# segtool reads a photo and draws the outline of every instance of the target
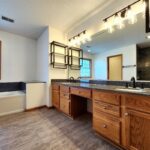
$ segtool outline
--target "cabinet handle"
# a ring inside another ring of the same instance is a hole
[[[107,128],[107,125],[103,124],[105,125],[102,125],[103,128]]]
[[[129,116],[129,113],[125,112],[127,113],[124,113],[125,116]]]

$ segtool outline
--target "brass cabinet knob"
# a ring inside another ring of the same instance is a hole
[[[102,125],[103,128],[107,128],[107,125],[103,124],[105,125]]]
[[[125,116],[129,116],[129,113],[125,112],[127,113],[124,113]]]

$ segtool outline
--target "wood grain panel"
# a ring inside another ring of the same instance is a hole
[[[103,135],[109,139],[119,144],[120,144],[120,124],[115,122],[113,122],[109,120],[104,120],[103,118],[97,117],[96,114],[93,118],[93,128],[99,133]]]
[[[127,115],[126,116],[126,131],[127,145],[130,150],[149,150],[150,146],[150,114],[146,113],[143,113],[135,111],[128,109],[127,108],[126,114],[129,114]]]
[[[70,115],[70,100],[69,100],[65,98],[61,98],[60,103],[60,110],[66,114]]]
[[[90,99],[91,99],[92,96],[91,89],[77,88],[71,87],[71,94],[77,95],[83,97]]]
[[[110,92],[105,92],[98,90],[93,90],[93,99],[102,101],[108,103],[116,105],[120,105],[120,101],[121,97],[119,94]]]
[[[60,95],[59,91],[55,90],[52,90],[52,102],[53,106],[59,109],[60,103]]]
[[[127,94],[122,96],[123,104],[125,107],[133,109],[133,110],[137,110],[150,113],[150,96],[145,96],[135,95]]]
[[[69,93],[69,86],[61,85],[60,86],[60,92],[67,93]]]
[[[114,116],[119,117],[120,117],[120,107],[115,105],[110,104],[102,102],[98,100],[93,100],[93,109],[99,109],[99,110]]]
[[[59,91],[60,85],[57,83],[52,83],[52,90],[56,90]]]
[[[60,99],[63,98],[70,99],[70,95],[71,94],[67,93],[60,92]]]

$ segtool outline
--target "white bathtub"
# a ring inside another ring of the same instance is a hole
[[[14,113],[21,112],[25,110],[25,93],[21,91],[13,91],[11,92],[0,92],[0,116],[2,116]]]

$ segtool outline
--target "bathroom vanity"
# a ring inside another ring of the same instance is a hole
[[[103,85],[84,83],[66,83],[52,82],[52,96],[53,106],[68,116],[74,119],[86,111],[87,107],[87,99],[92,100],[92,107],[93,111],[92,116],[93,127],[94,131],[107,140],[120,147],[129,150],[149,150],[150,142],[150,93],[149,89],[142,91],[130,91],[123,88],[119,86]]]

